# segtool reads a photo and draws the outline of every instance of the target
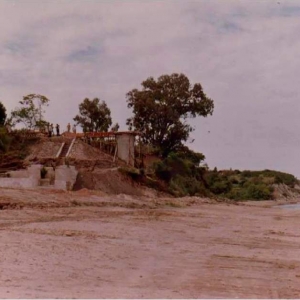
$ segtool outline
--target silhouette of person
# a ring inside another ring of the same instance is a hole
[[[49,122],[47,125],[48,137],[51,137],[52,135],[51,126]]]
[[[56,130],[57,136],[60,136],[60,128],[59,124],[56,124]]]

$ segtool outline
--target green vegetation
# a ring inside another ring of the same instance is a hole
[[[5,127],[4,126],[6,119],[7,115],[6,113],[6,109],[2,103],[1,101],[0,104],[0,154],[1,152],[5,152],[9,149],[11,142],[11,138],[7,133],[7,131]]]
[[[165,190],[175,196],[196,195],[203,195],[207,196],[211,193],[206,188],[204,184],[203,177],[206,168],[200,167],[200,164],[205,158],[203,154],[194,152],[185,147],[180,150],[182,151],[175,152],[171,152],[166,158],[161,161],[154,163],[153,167],[154,171],[154,176],[165,183],[166,188]]]
[[[190,134],[194,129],[187,121],[198,116],[206,117],[213,114],[215,102],[206,95],[200,83],[191,85],[189,79],[183,74],[175,74],[159,76],[156,81],[152,76],[142,82],[141,90],[133,89],[127,93],[127,105],[132,111],[132,115],[127,121],[130,130],[136,130],[140,132],[141,138],[137,147],[142,154],[136,160],[136,164],[140,169],[125,167],[119,169],[121,173],[125,174],[137,182],[162,191],[170,193],[175,196],[215,196],[237,200],[268,200],[274,198],[274,185],[279,184],[284,184],[292,190],[299,191],[294,186],[299,182],[293,175],[270,170],[258,171],[250,171],[228,170],[224,171],[210,170],[203,164],[205,156],[189,149],[185,144],[189,139]],[[28,146],[36,142],[37,137],[33,137],[28,134],[33,129],[44,129],[47,123],[44,119],[44,109],[49,103],[49,99],[44,96],[36,94],[29,94],[20,101],[20,106],[11,112],[11,116],[7,120],[6,109],[0,101],[0,170],[22,167],[24,158],[28,155]],[[92,100],[85,98],[79,105],[79,113],[72,119],[82,127],[84,132],[95,132],[112,130],[119,131],[119,123],[112,125],[111,111],[105,101],[96,98]],[[154,159],[150,168],[144,165],[143,154],[150,154]],[[23,123],[26,129],[18,130],[11,130],[17,123]],[[42,169],[40,177],[46,176],[46,169]],[[70,161],[66,159],[65,163],[69,166]]]
[[[2,103],[1,101],[0,104],[0,126],[3,126],[5,123],[7,115],[6,113],[6,109]]]
[[[214,104],[213,100],[206,96],[200,83],[196,83],[192,87],[188,78],[183,74],[174,74],[161,76],[156,80],[151,77],[142,82],[142,90],[134,89],[127,93],[127,98],[128,108],[133,109],[133,116],[127,120],[127,124],[130,130],[136,130],[141,132],[141,137],[144,144],[157,148],[161,156],[165,158],[172,152],[177,152],[189,138],[189,134],[195,129],[186,122],[190,118],[194,118],[197,116],[201,116],[205,117],[213,114]]]
[[[90,100],[86,97],[79,106],[79,115],[76,115],[73,120],[82,127],[84,132],[94,132],[103,131],[107,132],[112,123],[111,112],[107,105],[105,101],[101,101],[97,98]]]
[[[21,122],[27,129],[32,130],[36,128],[44,128],[47,122],[44,119],[44,107],[48,106],[50,100],[46,97],[42,95],[36,94],[30,94],[23,97],[23,101],[19,101],[20,107],[15,109],[11,112],[11,116],[9,120],[9,124],[13,126]]]
[[[167,158],[154,163],[152,167],[153,172],[144,183],[149,186],[172,194],[177,197],[186,196],[203,196],[207,197],[216,196],[220,198],[224,198],[241,201],[244,200],[270,200],[274,198],[274,185],[279,184],[285,184],[293,191],[298,191],[294,187],[298,182],[297,178],[290,174],[271,170],[257,171],[253,171],[225,170],[221,171],[213,170],[208,170],[199,164],[204,160],[204,155],[190,151],[190,155],[182,152],[170,153]]]
[[[214,194],[235,200],[266,200],[273,199],[273,195],[274,189],[273,185],[281,183],[293,188],[298,181],[293,175],[281,172],[269,170],[259,171],[242,171],[237,170],[233,171],[215,171],[209,171],[205,174],[204,178],[210,191]]]
[[[22,169],[24,166],[24,161],[25,157],[29,154],[29,147],[37,142],[40,138],[33,136],[28,136],[27,130],[23,130],[15,131],[12,133],[7,133],[5,127],[0,127],[0,171],[19,169]]]
[[[3,153],[8,151],[10,147],[12,139],[11,136],[8,135],[6,130],[5,127],[1,126],[0,126],[0,154],[1,152]]]

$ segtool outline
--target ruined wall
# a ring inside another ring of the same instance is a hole
[[[52,187],[56,189],[70,190],[72,189],[77,177],[77,172],[74,166],[67,166],[65,165],[57,167],[54,172],[53,168],[46,168],[47,170],[46,178],[41,180],[41,171],[42,165],[32,165],[26,170],[12,171],[8,173],[10,177],[4,178],[0,178],[0,187],[19,188],[36,188],[40,186],[46,187],[44,186]]]
[[[32,165],[26,170],[24,170],[12,171],[8,173],[9,178],[0,178],[0,187],[21,188],[34,188],[38,186],[39,185],[41,165]]]
[[[74,166],[69,166],[63,165],[58,167],[57,167],[55,171],[55,176],[54,187],[57,189],[72,190],[74,184],[76,180],[78,172],[76,170]]]
[[[38,186],[39,181],[31,178],[0,178],[0,187],[13,188],[34,188]]]

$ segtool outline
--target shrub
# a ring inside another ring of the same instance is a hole
[[[132,179],[137,181],[141,179],[142,175],[140,173],[139,169],[138,169],[131,167],[121,167],[117,170],[119,170],[119,172],[124,174],[132,178]]]
[[[235,177],[231,177],[229,180],[232,184],[236,185],[239,184],[239,180]]]
[[[153,168],[154,166],[155,175],[161,180],[165,182],[168,186],[168,191],[176,196],[195,195],[207,195],[208,192],[204,185],[202,177],[205,170],[199,166],[200,161],[205,157],[201,153],[197,153],[183,149],[185,150],[177,153],[170,153],[167,158],[162,161],[154,163]]]
[[[0,127],[0,151],[5,152],[7,152],[9,150],[12,139],[11,138],[7,133],[4,127]]]
[[[197,195],[202,196],[208,196],[209,194],[203,183],[195,178],[187,177],[185,177],[178,175],[175,177],[171,179],[169,186],[169,192],[172,194],[176,196],[184,196],[186,195],[193,196]]]
[[[228,180],[227,178],[222,179],[224,180],[220,180],[213,183],[210,187],[210,191],[217,195],[224,194],[230,191],[232,187],[232,185]]]
[[[246,199],[264,200],[268,200],[272,199],[272,195],[273,191],[272,188],[267,186],[266,184],[261,183],[259,184],[251,184],[247,187],[246,192]]]
[[[158,162],[154,163],[154,170],[157,177],[162,180],[168,182],[171,180],[172,176],[172,171],[171,169],[166,163],[162,162]]]

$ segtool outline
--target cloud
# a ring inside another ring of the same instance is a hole
[[[300,176],[299,165],[297,158],[299,124],[298,120],[299,72],[298,65],[300,45],[298,34],[300,27],[299,17],[300,7],[293,1],[235,1],[200,1],[76,1],[0,1],[1,20],[0,45],[0,98],[9,110],[15,107],[25,94],[38,93],[45,95],[52,100],[46,116],[54,123],[60,123],[63,128],[76,115],[79,103],[86,97],[97,97],[106,101],[112,110],[113,118],[125,128],[125,120],[131,113],[126,107],[126,93],[133,88],[138,88],[145,78],[175,72],[183,72],[189,77],[192,83],[201,82],[207,95],[215,100],[215,112],[213,117],[191,120],[195,127],[193,148],[204,153],[210,166],[255,169],[275,168],[292,172]]]

